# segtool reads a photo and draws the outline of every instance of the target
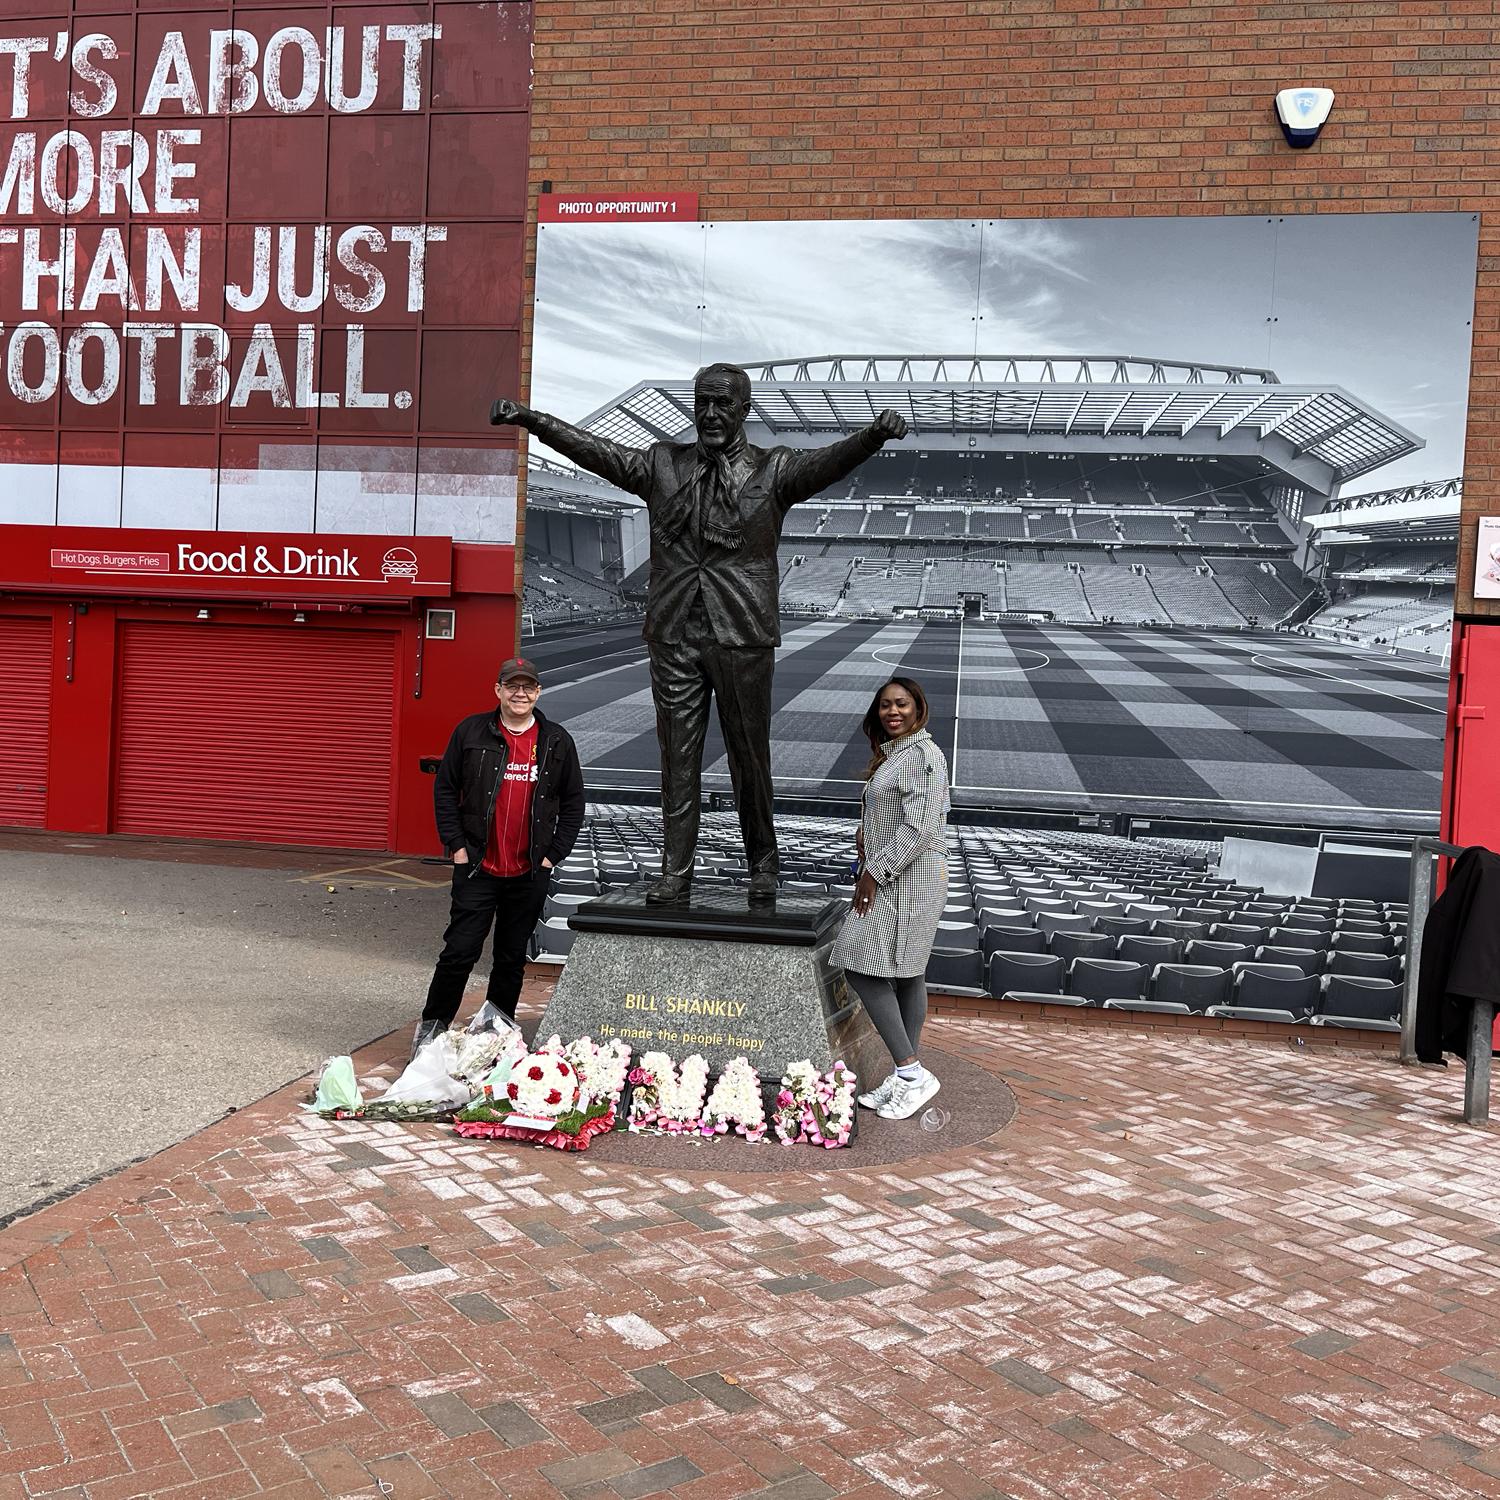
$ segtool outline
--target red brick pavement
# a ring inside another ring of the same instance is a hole
[[[299,1115],[287,1089],[154,1159],[0,1233],[0,1498],[168,1496],[741,1496],[1111,1497],[1500,1495],[1499,1166],[1491,1135],[1456,1125],[1459,1076],[1401,1069],[1386,1057],[1130,1032],[938,1019],[932,1040],[1001,1072],[1020,1101],[1016,1123],[984,1144],[865,1174],[838,1171],[836,1156],[768,1147],[765,1178],[659,1173],[454,1139],[444,1128],[337,1124]],[[363,1072],[395,1056],[401,1036],[358,1058]]]

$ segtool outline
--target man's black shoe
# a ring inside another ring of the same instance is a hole
[[[777,873],[773,871],[760,871],[752,875],[749,884],[748,895],[751,903],[760,904],[774,902],[778,889],[778,880]]]
[[[653,906],[666,905],[686,905],[691,896],[692,880],[690,876],[662,876],[650,886],[646,894],[646,903]]]

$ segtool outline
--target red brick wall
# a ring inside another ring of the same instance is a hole
[[[1496,0],[1398,0],[1153,3],[1148,0],[945,0],[929,3],[691,5],[687,0],[547,0],[537,6],[531,177],[562,192],[640,186],[699,190],[703,218],[1196,215],[1433,210],[1479,212],[1500,205],[1500,48]],[[1475,514],[1500,508],[1500,218],[1482,226],[1459,610],[1500,611],[1468,598]],[[1276,89],[1296,84],[1329,85],[1339,94],[1331,124],[1311,151],[1288,149],[1271,112]]]

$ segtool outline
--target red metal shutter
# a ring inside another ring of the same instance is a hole
[[[120,716],[117,746],[113,827],[118,832],[370,849],[391,847],[397,643],[394,633],[230,625],[127,622],[122,630]]]
[[[50,618],[0,617],[0,756],[0,825],[42,827],[45,821],[50,715],[52,649],[52,623]]]

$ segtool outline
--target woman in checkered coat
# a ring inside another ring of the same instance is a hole
[[[896,676],[879,689],[861,725],[874,751],[866,776],[858,851],[863,865],[849,913],[831,953],[831,962],[842,967],[891,1053],[896,1070],[875,1089],[859,1098],[885,1118],[907,1118],[938,1092],[939,1081],[917,1061],[917,1046],[926,1012],[925,971],[947,895],[945,824],[948,810],[948,771],[943,755],[927,730],[928,706],[920,685],[910,678]]]

